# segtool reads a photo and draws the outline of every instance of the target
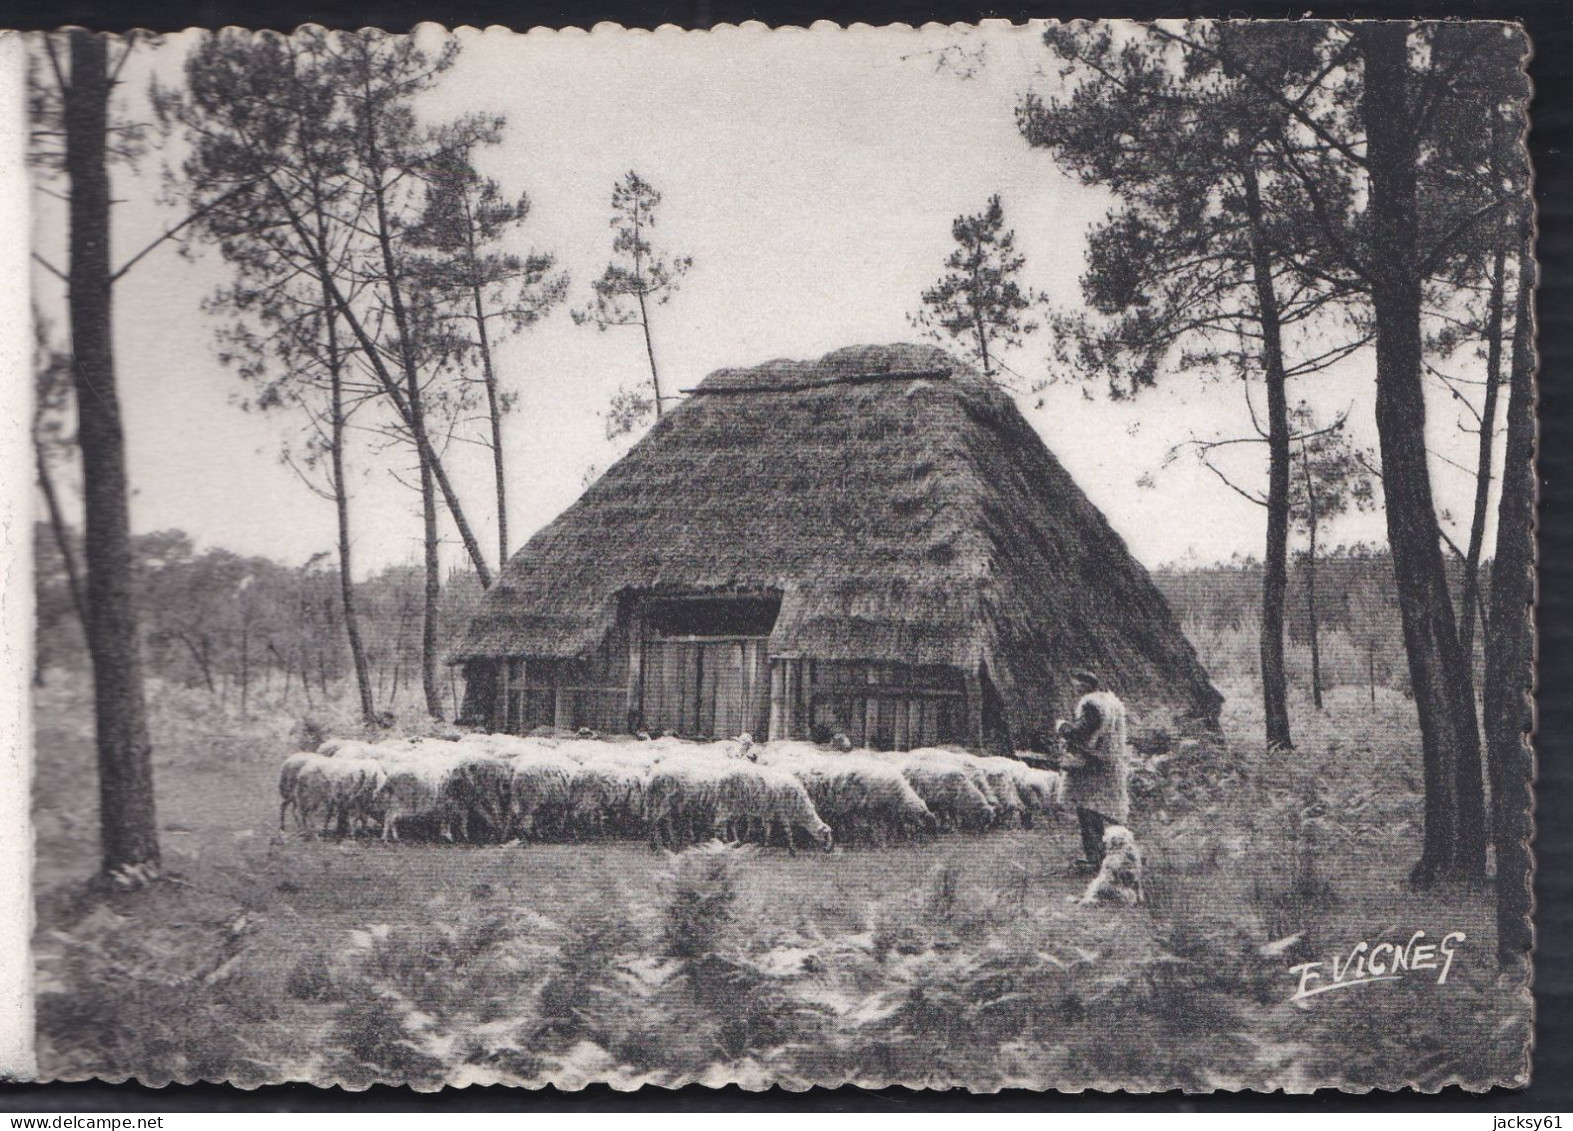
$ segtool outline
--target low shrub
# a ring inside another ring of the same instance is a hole
[[[324,1001],[336,996],[333,981],[326,956],[319,950],[313,950],[300,957],[290,969],[285,982],[286,992],[293,998],[304,1001]]]
[[[243,932],[217,924],[163,924],[155,929],[101,905],[69,927],[50,931],[37,950],[41,978],[36,1003],[40,1058],[54,1076],[70,1079],[97,1077],[114,1080],[132,1077],[154,1086],[178,1082],[260,1079],[252,1046],[236,1023],[226,991],[226,967],[241,949]]]
[[[673,855],[669,868],[656,880],[664,898],[665,927],[662,940],[663,953],[676,958],[696,958],[719,949],[727,929],[734,922],[737,897],[737,869],[740,861],[752,854],[750,849],[713,841]]]

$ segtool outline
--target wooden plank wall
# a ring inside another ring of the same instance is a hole
[[[641,657],[642,711],[645,727],[655,734],[669,729],[683,735],[721,738],[746,733],[762,736],[768,727],[770,706],[767,637],[749,638],[696,638],[645,640]]]
[[[959,670],[942,668],[917,668],[902,664],[838,662],[795,659],[775,661],[772,668],[770,736],[810,739],[817,728],[847,735],[856,746],[899,750],[947,744],[977,745],[969,730],[968,687]]]
[[[685,736],[723,738],[747,732],[757,737],[812,739],[816,727],[847,734],[856,746],[889,749],[955,744],[982,748],[981,681],[954,669],[796,659],[771,661],[766,637],[653,639],[620,634],[604,652],[588,661],[512,660],[498,665],[497,692],[489,720],[494,730],[525,734],[539,726],[589,727],[606,733],[627,730],[630,708],[652,734],[669,729]]]
[[[492,730],[524,735],[539,727],[586,728],[607,732],[620,732],[627,726],[627,692],[619,669],[617,682],[608,682],[604,666],[598,661],[573,661],[514,658],[499,665],[498,693],[488,722]]]

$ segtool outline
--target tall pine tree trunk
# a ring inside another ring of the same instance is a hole
[[[1307,599],[1312,668],[1313,705],[1319,710],[1324,707],[1319,644],[1319,622],[1316,592],[1316,544],[1315,533],[1313,528],[1310,550],[1307,557]]]
[[[1496,410],[1501,377],[1505,299],[1506,246],[1500,243],[1495,252],[1488,307],[1487,342],[1487,360],[1476,473],[1476,485],[1469,539],[1466,554],[1459,612],[1459,631],[1460,647],[1472,668],[1474,630],[1477,614],[1482,611],[1479,590],[1479,572],[1492,476]]]
[[[1483,778],[1473,690],[1466,660],[1460,649],[1426,459],[1425,410],[1422,385],[1421,288],[1417,244],[1417,142],[1410,124],[1408,24],[1375,21],[1350,25],[1364,63],[1363,115],[1369,180],[1369,273],[1376,332],[1376,417],[1382,459],[1388,534],[1395,570],[1402,626],[1422,740],[1425,798],[1424,847],[1411,878],[1418,887],[1446,879],[1478,879],[1484,876],[1486,836]]]
[[[330,460],[337,526],[340,596],[344,612],[345,628],[356,678],[362,720],[369,726],[375,719],[375,708],[368,662],[362,637],[353,576],[348,487],[345,470],[346,417],[343,388],[343,358],[338,344],[337,315],[328,283],[326,277],[321,280],[326,326],[330,388]],[[326,246],[326,237],[319,207],[319,246]],[[324,259],[320,266],[325,275],[327,269]]]
[[[481,288],[477,285],[472,287],[474,311],[490,427],[498,525],[499,571],[506,566],[508,559],[508,542],[505,463],[502,432],[502,404],[491,353],[487,323]],[[472,262],[474,258],[473,243],[470,250]]]
[[[359,615],[353,575],[348,490],[344,475],[344,427],[342,407],[342,387],[339,374],[335,373],[333,379],[334,413],[331,447],[337,527],[340,593],[344,611],[346,632],[356,678],[362,719],[369,724],[376,717],[368,662],[359,622]]]
[[[663,400],[654,350],[645,294],[640,290],[637,295],[640,312],[640,321],[643,332],[651,375],[651,381],[656,415],[659,420],[663,414]]]
[[[444,715],[438,672],[439,641],[438,634],[440,611],[441,583],[436,492],[430,467],[423,464],[421,470],[421,489],[423,514],[424,582],[422,629],[422,686],[427,712],[434,719],[442,719]]]
[[[355,309],[332,275],[326,246],[314,237],[293,205],[291,196],[269,177],[268,187],[326,285],[334,307],[344,319],[361,350],[363,359],[385,395],[392,401],[401,418],[410,428],[420,459],[431,466],[437,486],[483,588],[490,588],[492,575],[453,486],[423,426],[416,430],[411,421],[410,406],[406,403],[395,376],[388,370],[381,356],[381,346],[357,317]],[[386,208],[377,192],[379,223],[386,223]],[[384,241],[384,254],[389,249]]]
[[[1522,231],[1501,496],[1499,505],[1495,562],[1491,574],[1490,613],[1486,637],[1484,709],[1488,742],[1496,868],[1498,955],[1503,966],[1522,960],[1534,945],[1530,917],[1532,877],[1528,842],[1534,753],[1528,742],[1534,714],[1527,695],[1533,681],[1534,633],[1531,605],[1533,599],[1535,456],[1533,307],[1534,266],[1527,222]]]
[[[1308,536],[1308,550],[1306,558],[1307,608],[1311,654],[1313,705],[1319,710],[1324,708],[1320,660],[1319,625],[1316,592],[1316,569],[1318,550],[1318,529],[1319,521],[1312,473],[1307,447],[1302,440],[1302,458],[1306,489]]]
[[[413,331],[404,302],[399,264],[392,243],[392,225],[387,206],[383,178],[385,170],[374,134],[367,139],[367,161],[374,179],[373,192],[377,230],[390,311],[392,315],[405,382],[404,398],[407,409],[407,420],[420,463],[420,488],[422,500],[424,563],[425,567],[421,665],[422,687],[429,716],[438,719],[443,718],[440,684],[437,677],[438,649],[438,616],[441,585],[436,500],[437,455],[426,426],[424,401],[412,337]]]
[[[110,93],[106,38],[79,28],[70,32],[71,76],[64,90],[65,166],[70,182],[69,308],[85,503],[86,629],[93,666],[99,781],[102,868],[108,873],[125,876],[155,872],[160,862],[149,738],[137,635],[124,444],[113,357],[110,246],[110,185],[107,161],[108,105]]]
[[[1262,361],[1267,392],[1269,476],[1261,622],[1259,645],[1267,745],[1271,748],[1292,749],[1288,712],[1284,638],[1284,615],[1287,587],[1290,466],[1290,426],[1281,338],[1280,310],[1271,274],[1271,261],[1263,234],[1263,211],[1254,163],[1248,153],[1242,167],[1248,217],[1251,223],[1253,279],[1262,334]]]
[[[240,712],[243,719],[248,716],[249,708],[249,679],[250,675],[249,660],[249,625],[243,625],[241,635],[241,648],[239,664],[240,694]]]

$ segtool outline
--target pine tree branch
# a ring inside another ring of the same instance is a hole
[[[134,255],[118,269],[112,272],[109,279],[111,285],[117,282],[142,259],[164,243],[175,238],[181,231],[217,208],[226,200],[256,182],[252,181],[234,187],[205,205],[189,214],[176,225],[166,230]]]
[[[1307,359],[1285,370],[1285,378],[1291,378],[1302,376],[1328,368],[1361,349],[1374,338],[1374,334],[1366,334],[1358,339]]]
[[[31,257],[34,261],[43,267],[58,279],[65,283],[69,284],[70,280],[68,275],[49,261],[36,251],[32,251]]]
[[[1319,123],[1304,111],[1303,103],[1316,86],[1308,86],[1297,99],[1291,100],[1276,86],[1263,80],[1231,53],[1215,49],[1168,30],[1160,24],[1153,24],[1153,29],[1161,36],[1199,52],[1238,72],[1260,91],[1287,110],[1326,145],[1332,148],[1357,165],[1364,167],[1365,159],[1348,144],[1334,137]],[[1320,83],[1321,79],[1334,68],[1330,67],[1316,81]],[[1344,52],[1348,51],[1350,45],[1346,44]]]

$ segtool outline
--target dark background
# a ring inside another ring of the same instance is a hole
[[[416,24],[587,27],[604,20],[645,29],[668,23],[692,29],[756,19],[775,27],[827,20],[876,24],[1116,17],[1490,18],[1522,21],[1535,44],[1529,72],[1536,87],[1530,137],[1539,212],[1540,476],[1539,690],[1538,697],[1536,1038],[1532,1086],[1526,1091],[1341,1094],[1099,1095],[1014,1092],[985,1096],[900,1089],[746,1093],[736,1088],[647,1089],[628,1095],[597,1086],[577,1093],[470,1088],[426,1095],[384,1086],[359,1094],[292,1084],[245,1092],[215,1084],[152,1089],[133,1084],[0,1084],[0,1110],[47,1111],[379,1110],[670,1111],[1060,1111],[1175,1110],[1208,1111],[1539,1111],[1573,1109],[1573,954],[1568,760],[1573,704],[1568,692],[1573,646],[1569,591],[1573,542],[1573,407],[1563,372],[1573,345],[1568,311],[1573,307],[1573,103],[1573,5],[1566,0],[1418,0],[1348,3],[1190,2],[1084,0],[982,6],[974,0],[580,0],[533,3],[510,0],[391,0],[321,3],[292,0],[211,0],[193,3],[114,3],[109,0],[8,0],[0,9],[0,26],[36,31],[74,24],[109,30],[237,26],[289,30],[303,23],[404,31]]]

